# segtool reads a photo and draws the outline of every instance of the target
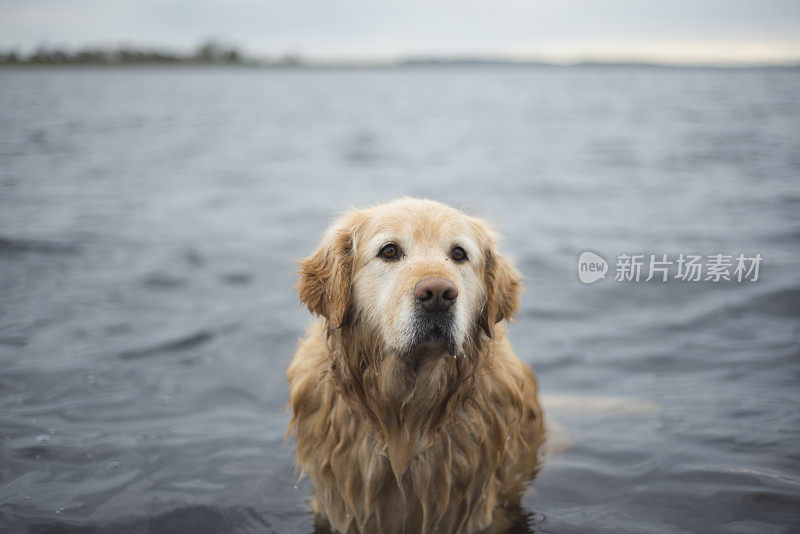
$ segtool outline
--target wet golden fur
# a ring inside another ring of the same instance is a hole
[[[517,311],[521,277],[508,259],[497,251],[497,234],[483,221],[438,203],[407,198],[344,214],[327,230],[314,254],[301,261],[298,286],[301,301],[320,318],[302,340],[287,373],[291,392],[289,406],[292,416],[289,432],[297,438],[296,462],[313,483],[312,510],[341,533],[387,533],[474,532],[499,525],[497,507],[514,505],[538,466],[544,428],[533,371],[515,356],[505,336],[505,322]],[[459,342],[453,355],[431,348],[415,348],[406,332],[414,282],[429,276],[447,277],[459,287],[455,329]],[[404,261],[391,266],[375,257],[376,247],[389,238],[410,251]],[[446,251],[456,240],[468,249],[469,261],[464,266],[448,260]]]

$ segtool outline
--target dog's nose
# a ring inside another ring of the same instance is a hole
[[[426,278],[421,280],[415,285],[414,292],[415,298],[428,310],[447,310],[458,296],[458,290],[454,283],[448,280],[440,278]]]

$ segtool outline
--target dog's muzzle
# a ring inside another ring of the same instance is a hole
[[[454,350],[455,342],[453,337],[454,315],[454,304],[458,296],[458,289],[452,281],[440,278],[426,278],[419,281],[414,287],[415,307],[415,340],[417,345],[425,343],[441,344],[449,351]]]

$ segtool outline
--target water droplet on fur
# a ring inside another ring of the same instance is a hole
[[[296,490],[298,489],[298,486],[296,485],[292,487]]]
[[[120,467],[121,467],[121,465],[119,461],[113,461],[108,464],[109,469],[116,469]]]
[[[49,435],[43,434],[38,436],[37,435],[36,442],[41,443],[49,443],[51,442],[51,438]]]

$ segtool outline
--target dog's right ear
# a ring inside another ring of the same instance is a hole
[[[299,278],[297,285],[301,302],[305,304],[311,313],[326,318],[330,329],[336,331],[346,320],[350,305],[350,298],[353,262],[353,225],[345,221],[339,221],[326,231],[316,249],[309,257],[302,259],[298,270]]]

